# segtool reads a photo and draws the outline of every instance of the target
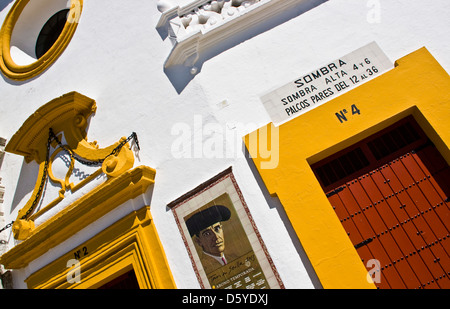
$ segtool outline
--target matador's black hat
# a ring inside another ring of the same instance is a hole
[[[230,219],[231,215],[230,210],[226,207],[222,205],[214,205],[191,216],[186,222],[187,227],[189,231],[191,237],[194,235],[198,235],[200,231],[201,231],[210,226],[218,222],[226,221]]]

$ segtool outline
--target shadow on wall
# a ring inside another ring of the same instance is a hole
[[[39,165],[34,162],[27,164],[25,160],[23,160],[22,167],[20,173],[18,182],[11,207],[10,213],[12,213],[19,205],[19,209],[25,206],[27,200],[25,197],[32,193],[38,180],[37,179],[39,171]]]
[[[178,93],[181,93],[184,89],[196,75],[200,73],[203,63],[227,50],[232,48],[254,37],[286,22],[328,1],[329,0],[311,0],[307,1],[302,1],[291,10],[282,12],[271,18],[269,18],[250,27],[242,31],[236,33],[231,37],[224,40],[210,48],[205,52],[199,54],[195,62],[195,68],[181,64],[172,66],[164,69],[164,71]],[[167,26],[157,29],[162,39],[164,40],[168,38],[168,30]]]
[[[12,0],[0,0],[0,11],[1,11],[12,2],[14,1]]]

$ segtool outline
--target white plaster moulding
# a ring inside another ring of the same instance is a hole
[[[179,6],[174,6],[162,13],[159,21],[156,27],[157,28],[159,28],[167,24],[168,21],[173,18],[178,16],[182,16],[207,3],[212,0],[196,0],[186,5],[181,7]]]
[[[273,17],[280,13],[288,10],[294,6],[305,0],[262,0],[251,5],[238,13],[215,24],[198,30],[194,32],[177,36],[177,29],[172,29],[173,25],[172,21],[181,17],[209,2],[208,0],[196,0],[183,7],[175,6],[162,13],[159,21],[156,27],[157,29],[167,25],[169,32],[174,43],[173,47],[163,66],[167,68],[178,65],[183,65],[189,67],[194,66],[201,53],[221,43],[236,34]]]

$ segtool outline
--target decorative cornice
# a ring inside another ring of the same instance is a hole
[[[39,172],[35,187],[31,197],[25,205],[20,210],[13,226],[14,238],[23,240],[29,237],[35,229],[34,220],[51,209],[63,200],[67,191],[71,191],[73,193],[103,173],[109,177],[118,177],[133,167],[134,163],[134,155],[127,142],[127,138],[123,137],[117,142],[105,148],[99,148],[96,141],[92,143],[86,140],[87,119],[97,110],[95,101],[76,92],[71,92],[49,102],[41,107],[27,119],[21,127],[13,136],[4,149],[9,152],[24,156],[27,162],[34,160],[39,164]],[[71,183],[70,178],[74,170],[75,156],[84,164],[101,164],[101,167],[77,184]],[[47,205],[43,206],[37,211],[35,204],[41,199],[43,186],[48,175],[52,183],[60,187],[57,197]],[[52,169],[55,158],[63,150],[70,153],[70,163],[64,179],[59,179],[54,176]],[[61,137],[63,132],[65,144],[61,143]],[[54,149],[53,154],[50,153],[52,145]]]
[[[150,185],[154,183],[156,171],[149,167],[141,166],[124,173],[120,177],[110,179],[68,206],[44,223],[38,226],[28,238],[18,244],[0,257],[0,264],[2,264],[8,269],[19,269],[24,267],[37,258],[58,244],[69,238],[81,230],[94,222],[120,205],[146,192]]]
[[[145,206],[140,209],[132,212],[114,223],[82,244],[66,253],[30,275],[25,281],[30,289],[96,289],[132,267],[141,289],[172,289],[176,288],[166,257],[150,212],[150,206]],[[68,277],[73,269],[68,268],[67,264],[71,259],[73,262],[74,256],[79,264],[79,268],[81,280],[76,280],[69,282]],[[74,252],[81,252],[77,257]]]
[[[278,14],[287,10],[300,3],[305,0],[219,0],[213,1],[197,0],[184,7],[178,7],[166,8],[162,13],[156,28],[168,27],[169,35],[174,44],[173,48],[164,65],[166,68],[177,65],[184,65],[190,67],[194,66],[201,54],[210,48],[245,30],[254,25],[269,19]]]
[[[11,138],[5,147],[4,151],[24,156],[27,161],[36,160],[37,163],[41,163],[45,158],[44,156],[50,128],[55,132],[64,132],[70,147],[76,147],[80,142],[86,138],[87,118],[96,112],[96,104],[94,100],[87,97],[76,92],[70,92],[49,102],[42,106],[27,119],[21,127]],[[108,150],[111,151],[114,147]]]

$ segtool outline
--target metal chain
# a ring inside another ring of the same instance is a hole
[[[11,227],[14,223],[14,221],[12,221],[12,222],[8,224],[4,227],[1,229],[0,228],[0,233],[4,231],[5,230],[6,230]]]
[[[84,165],[92,166],[93,165],[98,165],[103,163],[105,159],[112,155],[114,155],[118,153],[122,147],[132,139],[134,140],[138,149],[139,151],[140,149],[139,144],[136,132],[132,132],[132,133],[128,138],[121,142],[118,146],[113,149],[111,153],[106,156],[105,158],[95,161],[91,160],[87,161],[83,160],[82,159],[77,157],[72,150],[64,146],[58,138],[53,132],[51,128],[50,129],[50,134],[53,139],[55,139],[59,146],[69,154],[71,158],[75,159],[75,160]]]
[[[24,216],[21,217],[21,219],[25,219],[33,210],[39,200],[43,190],[48,173],[48,169],[50,152],[50,146],[52,141],[52,137],[50,133],[47,142],[46,157],[44,167],[43,174],[39,187],[37,194],[36,192],[36,197],[33,202],[31,206],[27,211]],[[51,129],[50,127],[50,131],[51,133]]]
[[[47,140],[46,158],[45,159],[44,168],[42,178],[40,182],[39,188],[38,190],[31,206],[27,211],[20,219],[22,220],[26,218],[33,210],[40,199],[48,172],[49,157],[50,149],[50,145],[53,139],[51,135],[51,130],[50,128],[49,136]],[[11,221],[11,222],[1,229],[0,228],[0,233],[9,228],[13,225],[15,221]]]
[[[24,219],[32,212],[40,198],[47,177],[48,171],[50,148],[51,143],[54,139],[58,144],[58,145],[70,155],[70,157],[74,159],[82,164],[90,166],[99,164],[103,163],[105,159],[112,155],[117,154],[126,143],[133,139],[136,145],[138,150],[140,150],[140,148],[136,132],[132,132],[130,136],[121,142],[118,146],[113,149],[111,153],[104,158],[97,161],[86,161],[81,159],[76,156],[72,150],[65,147],[54,133],[51,127],[49,130],[49,136],[47,142],[47,147],[46,158],[44,166],[43,176],[41,180],[39,188],[35,198],[31,206],[27,211],[20,219]],[[14,223],[14,220],[4,227],[0,229],[0,233],[11,227]]]

